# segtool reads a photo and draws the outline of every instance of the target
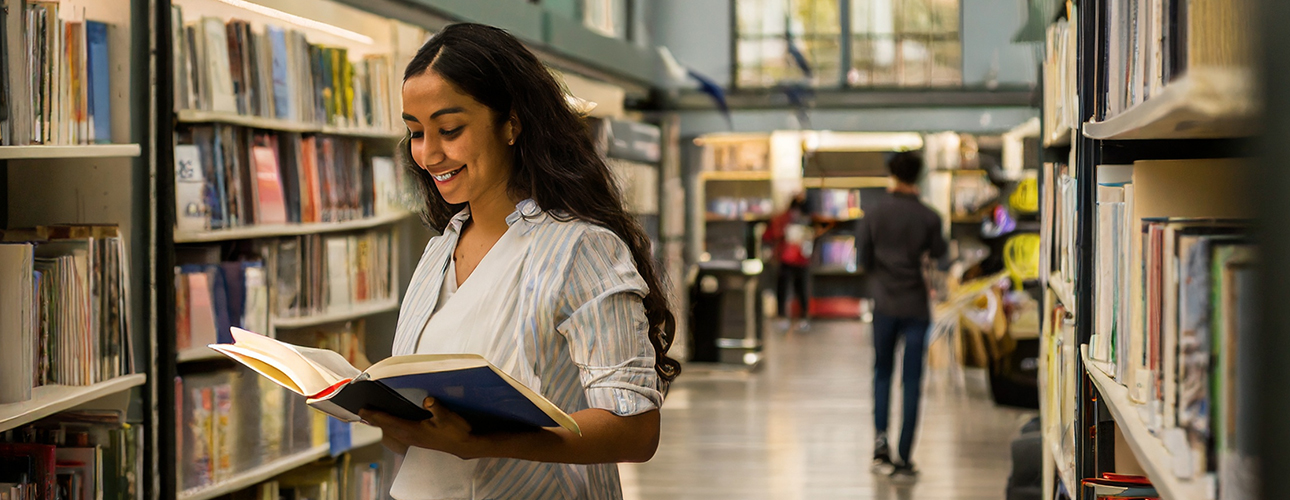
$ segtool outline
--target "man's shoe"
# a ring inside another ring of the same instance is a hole
[[[891,459],[886,436],[884,432],[875,439],[874,452],[874,457],[870,469],[872,473],[886,475],[890,474],[894,469],[894,464]]]
[[[889,473],[889,477],[893,484],[904,485],[910,485],[917,481],[919,473],[912,463],[900,463],[894,465],[893,470]]]

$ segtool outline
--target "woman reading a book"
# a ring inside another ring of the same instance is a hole
[[[363,420],[383,429],[387,446],[406,455],[391,491],[397,499],[621,498],[616,462],[648,461],[658,445],[663,388],[679,373],[679,364],[665,356],[673,335],[673,319],[642,228],[627,214],[610,172],[552,74],[517,39],[497,28],[459,23],[442,29],[421,48],[404,72],[403,117],[411,133],[405,144],[424,222],[443,233],[427,244],[402,304],[392,354],[476,353],[572,415],[581,433],[559,428],[507,433],[473,433],[467,421],[428,397],[424,403],[434,418],[415,422],[364,409]]]

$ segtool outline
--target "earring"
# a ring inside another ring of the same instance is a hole
[[[513,138],[508,141],[508,145],[509,145],[513,146],[515,141],[514,138]]]

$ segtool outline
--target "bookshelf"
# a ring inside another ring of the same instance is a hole
[[[400,304],[397,298],[356,305],[350,308],[313,315],[298,317],[274,317],[270,319],[273,328],[278,329],[303,328],[355,319],[382,313],[394,312],[398,310]]]
[[[104,145],[90,145],[68,146],[42,145],[18,146],[0,146],[0,160],[45,159],[117,158],[134,157],[140,156],[142,150],[138,144],[106,144]]]
[[[302,133],[320,133],[332,135],[376,139],[401,140],[406,135],[404,131],[324,125],[256,116],[240,115],[236,113],[200,110],[184,109],[176,111],[176,120],[180,123],[221,123],[258,129]]]
[[[1254,96],[1254,79],[1249,71],[1234,69],[1196,69],[1163,88],[1163,92],[1108,119],[1101,121],[1090,121],[1084,124],[1084,133],[1088,138],[1106,140],[1175,139],[1199,139],[1250,136],[1256,129],[1258,103]]]
[[[1088,359],[1087,346],[1081,349],[1081,360],[1100,395],[1100,400],[1109,411],[1132,449],[1133,453],[1145,471],[1162,498],[1193,499],[1209,498],[1210,485],[1203,480],[1177,478],[1173,472],[1173,458],[1159,437],[1152,433],[1143,420],[1140,410],[1141,406],[1131,402],[1126,388],[1111,378]]]
[[[0,431],[11,429],[36,421],[62,411],[78,407],[105,397],[120,393],[145,384],[147,379],[146,374],[133,374],[116,378],[88,386],[49,385],[36,388],[31,399],[24,402],[0,405]]]
[[[158,334],[165,379],[181,378],[184,392],[160,391],[162,424],[183,430],[202,422],[189,409],[205,386],[239,395],[245,389],[227,363],[207,363],[226,358],[205,347],[208,329],[190,330],[193,307],[208,307],[213,316],[270,336],[291,335],[293,342],[349,342],[361,330],[380,335],[398,312],[400,292],[410,270],[404,268],[405,256],[423,245],[404,193],[398,143],[403,137],[398,84],[404,66],[429,35],[423,28],[367,11],[368,7],[337,1],[255,0],[249,3],[218,0],[171,0],[156,8],[157,25],[172,28],[158,32],[158,73],[169,76],[157,90],[163,112],[157,124],[158,150],[158,283],[176,285],[158,287]],[[215,471],[216,483],[192,474],[184,439],[172,432],[159,435],[161,496],[195,500],[228,496],[331,456],[331,445],[314,446],[253,467],[237,464]],[[210,431],[235,443],[257,442],[253,426],[232,425]],[[350,449],[371,448],[381,442],[378,429],[355,425]],[[258,411],[242,408],[244,414],[264,412],[262,421],[284,410],[262,401]],[[181,189],[180,182],[201,182],[198,193],[217,192],[219,201]],[[178,158],[202,166],[196,180],[176,162]],[[330,74],[299,61],[325,61],[337,71]],[[193,290],[209,291],[210,305],[192,298]],[[309,420],[316,444],[322,419]],[[288,74],[263,77],[285,65]],[[227,76],[235,83],[225,88],[217,83]],[[289,407],[284,418],[301,417]],[[266,189],[282,198],[262,197]],[[276,176],[266,188],[265,174]]]
[[[177,495],[177,500],[207,500],[231,494],[271,479],[282,474],[332,455],[329,445],[321,445],[309,449],[242,472],[224,481],[206,487],[183,491]],[[379,444],[383,436],[379,429],[356,423],[353,428],[352,445],[351,450]]]
[[[2,286],[9,291],[0,307],[0,364],[0,431],[10,431],[0,441],[22,440],[32,426],[60,426],[72,419],[65,412],[108,409],[121,416],[86,424],[90,445],[99,447],[103,455],[127,459],[129,467],[80,471],[80,480],[110,488],[137,488],[140,497],[156,498],[148,474],[158,462],[150,449],[158,430],[156,344],[149,316],[153,311],[149,286],[154,268],[150,168],[145,146],[152,119],[147,110],[150,69],[148,2],[139,0],[61,0],[53,2],[5,2],[2,87],[7,110],[0,126],[0,227],[7,239]],[[35,313],[44,316],[51,310],[64,311],[72,320],[55,325],[39,320],[16,327],[14,319]],[[78,442],[42,436],[36,441],[75,454]],[[34,258],[14,259],[15,249],[27,247]],[[138,447],[130,452],[126,440]]]
[[[257,225],[239,228],[174,234],[174,243],[202,243],[302,235],[344,232],[374,228],[397,223],[405,220],[412,216],[408,211],[332,223],[306,223]]]
[[[1252,139],[1259,136],[1261,101],[1256,90],[1251,11],[1258,1],[1190,2],[1174,5],[1179,17],[1132,12],[1134,2],[1085,0],[1066,2],[1065,13],[1049,27],[1044,77],[1042,194],[1043,276],[1048,285],[1041,371],[1041,401],[1046,457],[1045,496],[1064,489],[1071,498],[1084,498],[1080,481],[1115,472],[1147,476],[1164,500],[1229,500],[1250,484],[1247,463],[1260,459],[1247,443],[1259,439],[1248,427],[1255,402],[1243,401],[1255,380],[1241,366],[1253,354],[1248,337],[1265,335],[1248,321],[1258,312],[1251,283],[1260,265],[1249,222],[1260,190],[1251,176]],[[1060,326],[1052,324],[1058,307],[1065,311]],[[1089,432],[1064,433],[1064,426]]]

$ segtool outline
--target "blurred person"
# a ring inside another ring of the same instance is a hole
[[[778,264],[778,275],[776,291],[778,316],[786,319],[786,328],[791,318],[790,293],[797,299],[800,311],[800,320],[796,328],[801,331],[809,330],[809,308],[811,296],[810,283],[810,264],[815,236],[810,215],[807,210],[805,193],[799,192],[794,196],[786,210],[772,218],[762,239],[773,246],[775,259]]]
[[[929,292],[923,272],[924,259],[939,259],[946,254],[947,245],[943,237],[940,215],[920,201],[916,184],[924,167],[922,157],[913,151],[894,154],[888,162],[891,183],[888,196],[865,214],[864,267],[871,280],[874,305],[872,325],[875,352],[874,397],[875,438],[873,468],[875,472],[888,474],[895,482],[913,482],[918,475],[911,458],[921,401],[921,386],[930,322]],[[894,359],[897,345],[903,338],[904,344],[902,365],[903,405],[898,454],[893,458],[888,442],[890,397]]]

